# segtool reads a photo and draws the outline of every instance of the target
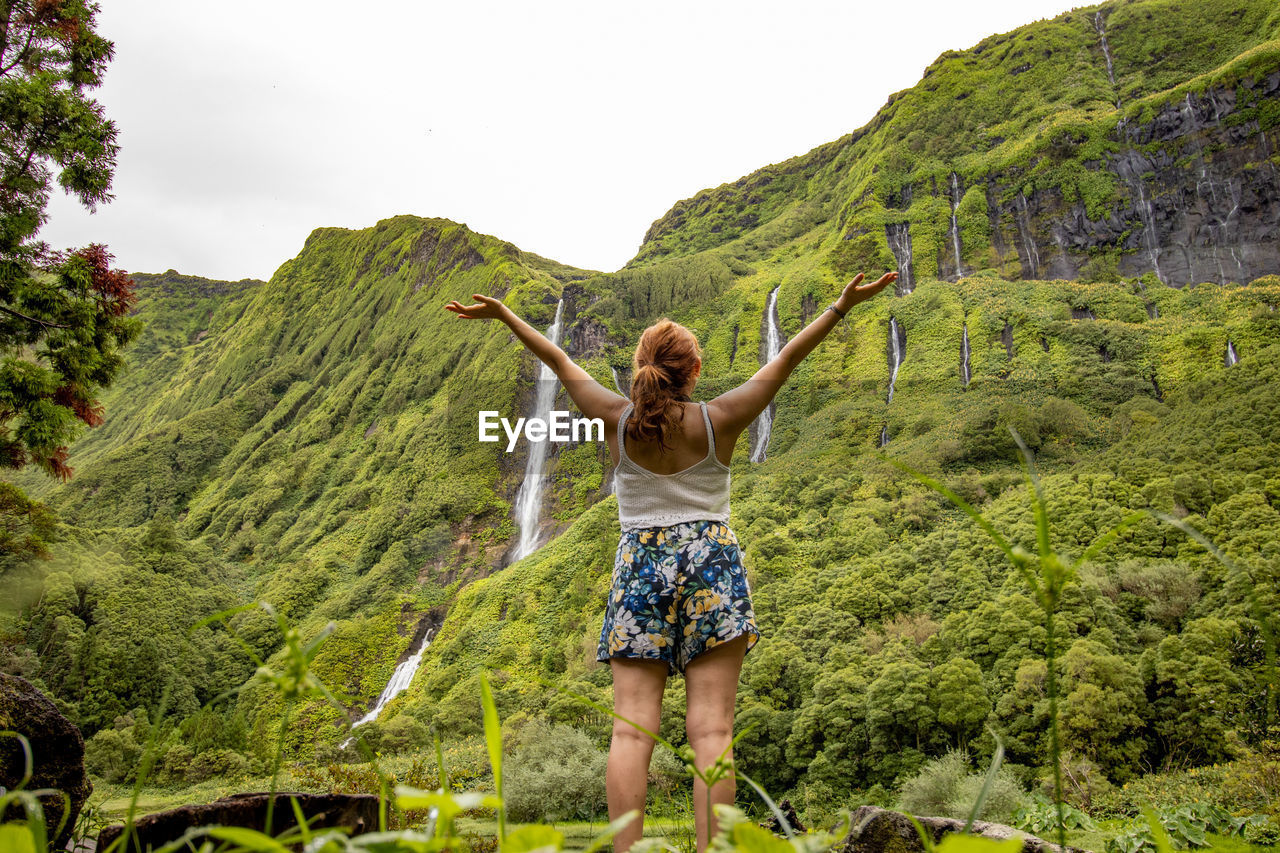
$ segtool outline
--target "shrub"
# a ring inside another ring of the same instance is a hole
[[[171,746],[166,750],[158,763],[156,770],[157,774],[161,781],[168,784],[178,784],[184,781],[186,769],[194,757],[194,752],[187,744],[178,743]]]
[[[425,725],[414,717],[403,714],[388,721],[382,728],[381,748],[384,753],[402,753],[415,751],[426,746],[430,740],[430,735]]]
[[[593,818],[607,812],[605,773],[607,757],[586,734],[571,726],[561,724],[551,725],[535,719],[523,727],[514,753],[503,767],[505,779],[503,792],[508,814],[512,820],[524,822]]]
[[[926,816],[947,816],[961,781],[969,774],[968,756],[964,751],[950,750],[942,757],[929,762],[913,777],[903,784],[900,796],[900,808],[911,814]]]
[[[951,750],[945,755],[928,763],[913,777],[904,783],[900,797],[900,809],[912,814],[964,819],[968,817],[985,783],[985,773],[971,773],[965,751]],[[986,820],[1009,823],[1019,809],[1029,804],[1030,799],[1013,773],[1008,769],[1000,768],[977,817]]]
[[[88,772],[110,782],[124,782],[132,780],[142,753],[141,747],[136,743],[131,729],[103,729],[91,737],[85,744],[85,767]]]
[[[1030,802],[1028,795],[1010,772],[1001,767],[997,774],[977,815],[978,819],[1008,824],[1012,822],[1016,813]],[[967,818],[979,796],[985,781],[985,774],[970,774],[962,779],[956,787],[955,794],[947,809],[948,817]]]
[[[216,749],[202,752],[195,756],[187,767],[185,773],[185,780],[190,783],[200,783],[216,777],[238,778],[246,774],[249,768],[249,761],[244,755],[229,749]]]

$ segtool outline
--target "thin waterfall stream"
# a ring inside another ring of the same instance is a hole
[[[515,512],[515,520],[520,529],[520,539],[512,560],[519,560],[533,552],[538,544],[538,530],[544,484],[543,469],[547,458],[550,441],[531,442],[523,482],[517,496]],[[559,386],[556,374],[540,361],[534,410],[531,416],[548,421]],[[564,302],[562,297],[558,302],[553,322],[545,336],[554,344],[558,345],[562,331]]]
[[[961,256],[961,250],[956,211],[960,202],[960,197],[957,174],[952,171],[951,178],[951,233],[956,271],[955,275],[957,280],[963,275]]]
[[[1041,264],[1031,227],[1031,221],[1026,198],[1024,193],[1020,192],[1016,199],[1019,215],[1015,217],[1023,241],[1028,263],[1030,278],[1038,278]]]
[[[895,291],[898,296],[903,296],[911,293],[914,289],[912,248],[909,222],[885,224],[886,239],[897,264],[899,277],[895,285]]]
[[[429,647],[433,632],[426,632],[417,649],[404,661],[397,665],[391,678],[370,710],[352,725],[353,729],[366,723],[374,721],[391,701],[409,686],[425,651]],[[353,735],[342,743],[341,747],[345,749],[356,739]]]
[[[898,372],[905,354],[905,334],[897,323],[896,318],[891,316],[889,330],[888,352],[890,371],[890,376],[887,399],[887,403],[892,403]],[[886,423],[882,428],[880,439],[880,446],[885,447],[889,441]]]
[[[1105,59],[1107,76],[1116,97],[1115,103],[1118,110],[1122,104],[1116,86],[1113,61],[1110,51],[1101,10],[1095,12],[1094,21],[1095,29],[1098,34]]]
[[[971,380],[971,355],[970,344],[966,322],[963,326],[961,353],[961,371],[963,384],[966,388]]]
[[[1158,237],[1155,230],[1154,214],[1152,206],[1145,194],[1143,183],[1140,177],[1134,175],[1129,181],[1131,191],[1136,189],[1138,198],[1136,208],[1143,226],[1143,236],[1148,256],[1151,261],[1153,269],[1161,283],[1167,283],[1159,265],[1160,250]]]
[[[1239,359],[1236,351],[1230,339],[1227,340],[1227,348],[1225,362],[1228,367],[1236,365]]]
[[[777,308],[777,297],[780,286],[771,291],[767,302],[764,320],[766,331],[765,351],[763,357],[763,365],[771,362],[779,353],[782,345]],[[775,407],[772,402],[761,413],[756,422],[756,443],[749,460],[755,463],[764,462],[773,423],[773,418]]]

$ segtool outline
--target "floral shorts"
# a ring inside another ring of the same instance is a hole
[[[681,672],[699,654],[744,634],[748,635],[748,652],[761,636],[756,624],[737,539],[727,524],[713,521],[695,521],[669,526],[624,531],[616,554],[613,580],[597,654],[599,662],[615,657],[661,660],[668,663],[669,673]]]

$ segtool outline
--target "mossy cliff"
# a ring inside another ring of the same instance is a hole
[[[1009,278],[1086,277],[1100,280],[1151,271],[1165,284],[1245,282],[1279,270],[1277,180],[1280,172],[1280,18],[1271,2],[1226,0],[1109,3],[1083,8],[986,40],[969,50],[943,53],[914,88],[895,94],[867,126],[801,156],[680,202],[650,228],[635,264],[719,247],[750,262],[790,239],[812,234],[842,273],[868,266],[898,266],[905,279],[950,278],[989,268]]]

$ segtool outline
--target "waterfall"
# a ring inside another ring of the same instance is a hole
[[[911,293],[914,288],[912,269],[913,262],[909,223],[902,222],[886,225],[885,230],[888,243],[897,263],[899,276],[895,286],[897,295],[901,296]]]
[[[1224,243],[1228,242],[1227,235],[1231,220],[1239,212],[1241,200],[1240,196],[1241,188],[1235,181],[1228,179],[1228,188],[1233,206],[1222,221],[1222,230],[1221,239]],[[1245,272],[1241,259],[1236,253],[1236,245],[1228,243],[1231,255],[1236,264],[1239,277],[1239,283],[1246,283]],[[1225,277],[1222,283],[1226,284]]]
[[[621,388],[618,372],[614,366],[610,365],[611,374],[616,389],[619,394],[624,397],[629,397],[629,394]],[[608,494],[616,494],[616,469],[610,471],[609,476],[609,485]]]
[[[956,212],[960,201],[957,173],[951,172],[951,232],[957,280],[962,276],[962,267],[960,242]]]
[[[515,519],[520,529],[520,540],[512,560],[521,559],[534,551],[537,546],[539,521],[544,484],[543,469],[547,457],[550,442],[546,440],[539,442],[531,442],[526,464],[524,480],[518,493],[515,512]],[[540,362],[533,416],[549,421],[559,384],[555,372]],[[545,335],[553,344],[558,345],[562,330],[563,302],[563,297],[558,303],[553,323]]]
[[[1230,243],[1228,235],[1232,218],[1239,212],[1240,192],[1234,180],[1228,179],[1225,188],[1226,199],[1221,199],[1217,189],[1221,183],[1209,173],[1202,140],[1196,143],[1199,166],[1199,177],[1195,185],[1196,196],[1206,210],[1207,217],[1217,223],[1207,226],[1211,234],[1213,257],[1218,269],[1220,284],[1227,284],[1228,277],[1223,264],[1222,247],[1226,246],[1236,264],[1238,274],[1243,282],[1244,271],[1235,252],[1235,246]],[[1197,117],[1188,91],[1180,111],[1194,130],[1204,126]],[[1210,102],[1214,108],[1213,123],[1218,123],[1220,118],[1219,107],[1210,90]],[[1221,211],[1229,200],[1233,206],[1223,215]],[[1202,189],[1207,186],[1209,192],[1207,198]]]
[[[1029,278],[1035,279],[1039,276],[1040,261],[1037,248],[1031,233],[1031,223],[1025,194],[1020,191],[1016,201],[1020,215],[1015,217],[1025,247],[1030,274]]]
[[[423,637],[419,647],[404,661],[397,666],[390,680],[379,696],[372,709],[352,725],[353,729],[363,724],[375,720],[390,701],[409,686],[425,651],[429,647],[431,634],[427,633]],[[352,735],[340,745],[344,749],[356,739]]]
[[[1112,56],[1110,52],[1101,11],[1100,9],[1094,16],[1094,25],[1099,36],[1106,63],[1107,75],[1116,97],[1116,108],[1120,109],[1121,103],[1115,80]]]
[[[906,338],[905,333],[897,323],[895,317],[891,316],[889,327],[887,352],[890,369],[890,375],[887,399],[887,403],[892,403],[898,372],[905,355]],[[887,423],[882,426],[879,443],[879,447],[885,447],[889,442]]]
[[[897,323],[895,318],[891,316],[889,329],[888,354],[889,358],[890,374],[887,402],[891,404],[893,397],[898,373],[905,354],[905,333]]]
[[[1158,306],[1152,302],[1146,302],[1147,311],[1151,319],[1159,319],[1160,316]]]
[[[766,344],[763,363],[767,364],[776,358],[781,348],[781,336],[777,308],[777,296],[780,285],[771,291],[767,302],[764,320],[766,331]],[[756,444],[751,453],[750,462],[764,462],[773,422],[774,405],[772,402],[761,413],[756,422]]]
[[[1238,355],[1230,339],[1228,339],[1225,361],[1226,366],[1230,367],[1238,363]]]
[[[1068,255],[1063,234],[1060,228],[1055,226],[1053,230],[1054,241],[1059,250],[1059,256],[1062,268],[1062,274],[1060,277],[1069,279],[1077,277],[1077,273]],[[1051,270],[1049,275],[1054,275]]]
[[[967,387],[971,380],[971,364],[970,360],[971,354],[970,345],[966,322],[963,327],[961,354],[961,370],[963,385]]]
[[[1143,225],[1144,240],[1153,269],[1161,283],[1167,283],[1159,265],[1159,257],[1160,251],[1154,223],[1153,209],[1146,197],[1141,178],[1135,174],[1132,183],[1136,185],[1138,197],[1138,212]]]

